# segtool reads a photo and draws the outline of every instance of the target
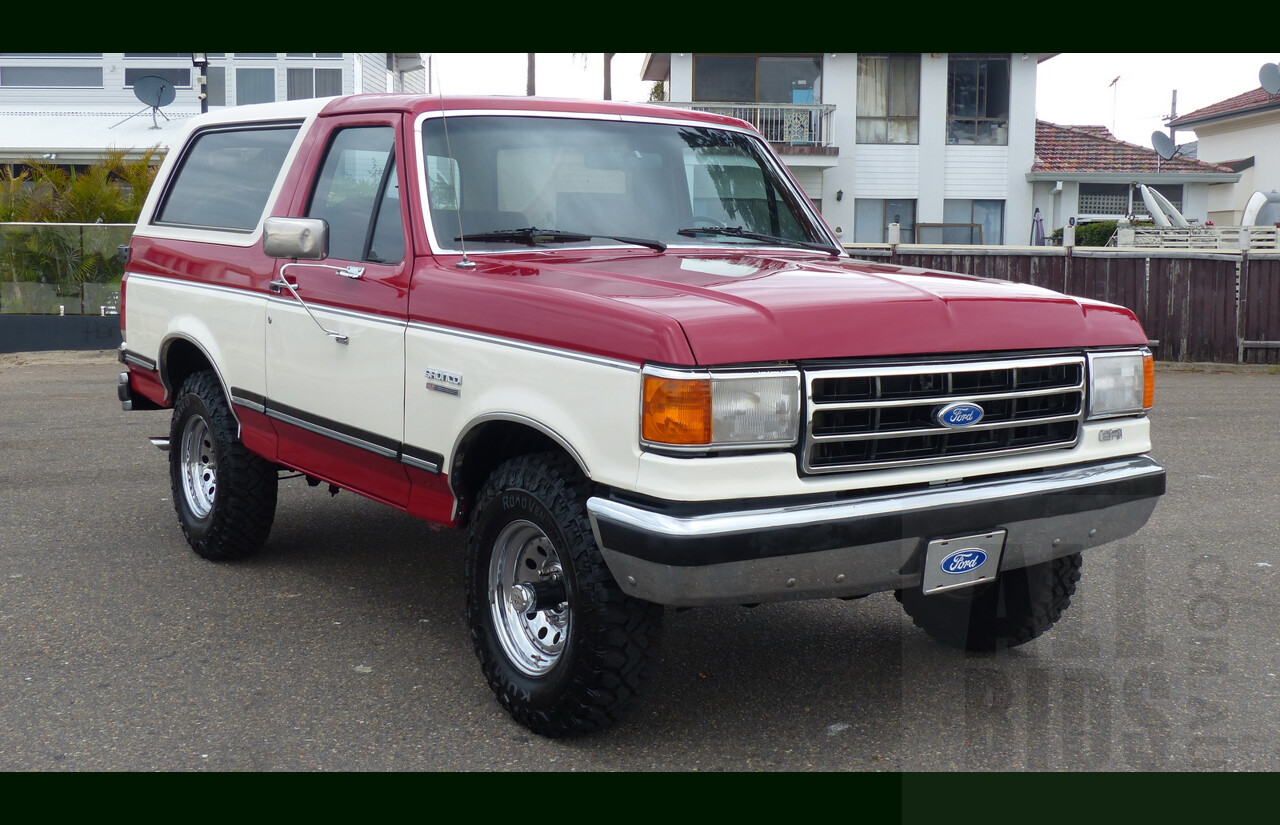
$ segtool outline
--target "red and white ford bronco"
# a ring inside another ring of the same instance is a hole
[[[655,106],[531,99],[361,96],[234,108],[197,118],[161,167],[132,238],[122,294],[121,400],[125,409],[173,409],[167,447],[177,518],[189,544],[207,560],[243,559],[268,541],[282,470],[355,492],[439,524],[469,530],[465,612],[482,672],[503,706],[526,727],[552,737],[597,729],[617,720],[654,674],[664,607],[895,594],[917,626],[949,645],[986,650],[1031,641],[1059,619],[1077,585],[1082,550],[1130,535],[1146,523],[1165,487],[1165,470],[1147,455],[1154,368],[1143,329],[1129,310],[1019,284],[852,260],[764,140],[743,121]]]

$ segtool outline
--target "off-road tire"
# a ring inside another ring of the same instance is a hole
[[[1081,555],[1076,553],[1027,567],[1001,572],[994,582],[956,591],[925,595],[920,588],[896,591],[896,596],[915,625],[942,643],[965,650],[987,652],[1020,645],[1039,637],[1053,626],[1068,607],[1080,577]]]
[[[555,738],[601,730],[621,720],[629,706],[644,693],[656,671],[661,638],[662,606],[626,596],[613,579],[595,542],[586,511],[587,483],[574,463],[560,453],[516,457],[496,468],[478,494],[469,532],[469,549],[465,566],[466,619],[483,674],[500,703],[514,719],[536,733]],[[546,610],[518,609],[509,599],[511,587],[521,583],[562,582],[564,603]]]
[[[170,478],[175,509],[185,538],[197,555],[212,561],[240,560],[258,551],[266,541],[273,522],[277,502],[278,474],[276,465],[247,450],[237,436],[237,425],[217,377],[208,370],[190,375],[178,393],[171,418],[169,452]]]

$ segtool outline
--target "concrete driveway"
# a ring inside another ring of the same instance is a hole
[[[122,412],[114,395],[118,366],[111,352],[0,355],[0,693],[0,770],[430,771],[451,770],[625,771],[1280,770],[1280,544],[1277,540],[1280,376],[1268,370],[1158,373],[1154,454],[1169,470],[1169,491],[1148,527],[1129,540],[1087,552],[1078,596],[1061,623],[1041,640],[999,655],[967,655],[938,646],[914,629],[890,594],[854,601],[668,611],[662,674],[627,723],[603,734],[569,741],[540,740],[506,717],[481,679],[462,619],[463,540],[346,492],[334,498],[299,481],[283,483],[276,525],[266,551],[248,563],[216,565],[200,560],[184,544],[171,507],[165,457],[145,440],[167,431],[167,413]]]

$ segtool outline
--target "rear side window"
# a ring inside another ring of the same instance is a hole
[[[154,222],[158,223],[243,231],[253,231],[261,218],[289,150],[300,127],[295,125],[210,131],[197,136],[187,149],[166,191]]]

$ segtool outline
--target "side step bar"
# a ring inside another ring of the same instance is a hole
[[[167,437],[151,437],[147,439],[152,445],[162,451],[168,452],[170,448],[170,439]]]

